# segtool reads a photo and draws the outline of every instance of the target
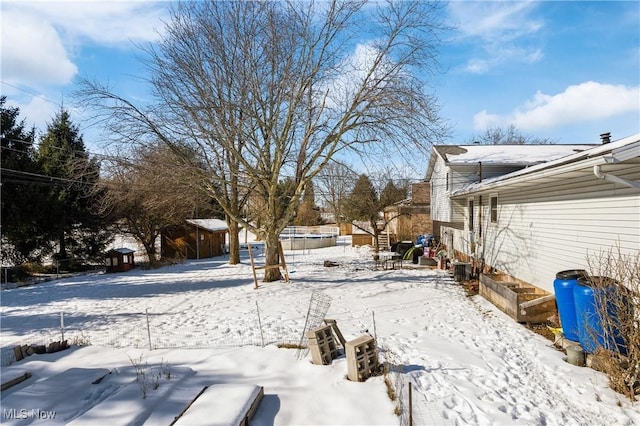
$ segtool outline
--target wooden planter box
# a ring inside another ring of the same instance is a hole
[[[537,323],[546,322],[557,310],[555,300],[555,295],[532,285],[516,279],[505,274],[480,274],[480,280],[479,291],[480,295],[487,299],[518,322],[527,323]]]

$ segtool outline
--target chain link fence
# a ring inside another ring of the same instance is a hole
[[[50,328],[40,330],[3,347],[1,351],[1,366],[8,366],[16,361],[14,350],[15,346],[39,346],[66,340],[69,345],[91,345],[118,348],[163,349],[191,349],[224,348],[250,346],[283,345],[298,347],[305,321],[304,317],[287,319],[266,315],[256,303],[256,310],[250,313],[246,313],[236,318],[227,318],[224,323],[189,326],[183,324],[172,326],[181,320],[180,314],[154,313],[148,311],[136,314],[126,314],[126,322],[113,315],[95,319],[96,323],[105,324],[91,326],[81,325],[65,324],[65,317],[61,314],[59,324],[51,324]]]
[[[69,345],[91,345],[118,348],[153,349],[217,349],[250,346],[280,345],[298,349],[298,360],[306,354],[306,340],[303,336],[307,330],[320,326],[331,303],[331,298],[316,291],[311,297],[307,314],[296,318],[282,318],[280,314],[267,311],[257,303],[254,312],[231,312],[238,317],[226,318],[223,324],[209,323],[204,326],[171,325],[180,323],[181,314],[145,312],[111,315],[94,319],[92,327],[73,325],[73,317],[66,318],[61,314],[58,323],[2,348],[1,365],[6,366],[16,362],[14,347],[19,346],[39,346],[66,340]],[[416,387],[410,369],[392,348],[379,344],[379,361],[384,365],[385,383],[401,425],[455,424],[450,420],[443,417],[442,401],[430,401]],[[375,320],[372,327],[375,331]]]

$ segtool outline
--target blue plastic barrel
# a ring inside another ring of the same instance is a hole
[[[574,300],[574,288],[577,284],[578,279],[587,276],[586,270],[565,270],[557,273],[554,282],[554,289],[559,316],[564,335],[568,339],[579,343],[579,336],[578,325],[576,317],[576,310]]]
[[[614,306],[607,306],[601,309],[600,305],[601,301],[606,300],[607,292],[616,291],[616,281],[606,277],[580,277],[574,288],[574,297],[580,344],[586,352],[593,353],[599,348],[615,351],[626,354],[625,344],[617,326],[607,332],[601,315],[605,315],[614,321],[614,326],[617,318]]]

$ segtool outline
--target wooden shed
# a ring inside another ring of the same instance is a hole
[[[109,250],[105,254],[105,264],[107,273],[124,272],[131,270],[135,267],[134,258],[134,250],[126,248],[118,248]]]
[[[163,229],[161,235],[161,255],[165,258],[175,258],[196,259],[209,258],[225,254],[226,236],[228,230],[228,226],[224,220],[216,219],[188,219],[185,224],[168,226]]]

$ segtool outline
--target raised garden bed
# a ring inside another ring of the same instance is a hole
[[[487,299],[518,322],[527,323],[537,323],[546,322],[556,311],[555,295],[525,282],[516,279],[506,274],[480,274],[480,280],[479,291],[480,295]]]

